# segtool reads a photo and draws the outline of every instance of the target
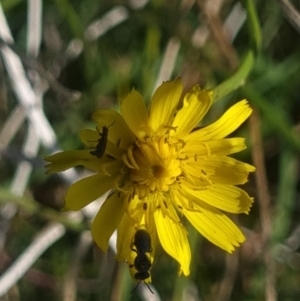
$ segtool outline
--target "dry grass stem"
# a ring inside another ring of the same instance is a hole
[[[266,301],[277,301],[276,285],[275,264],[273,259],[271,253],[269,242],[272,229],[271,221],[272,217],[271,210],[271,200],[270,195],[268,189],[268,185],[266,173],[262,139],[261,135],[260,118],[258,111],[254,111],[250,119],[250,129],[251,141],[253,146],[252,150],[253,162],[257,169],[255,174],[256,180],[257,194],[257,198],[259,203],[260,211],[260,219],[262,231],[262,238],[264,254],[264,258],[266,278],[265,295]]]

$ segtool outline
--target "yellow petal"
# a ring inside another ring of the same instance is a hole
[[[130,195],[125,195],[125,201],[128,205],[126,210],[126,214],[122,218],[122,219],[118,228],[117,247],[117,256],[118,260],[123,261],[129,258],[130,256],[132,240],[135,232],[139,227],[143,218],[143,213],[142,215],[143,207],[143,203],[136,194],[132,199]]]
[[[135,229],[139,229],[143,228],[150,234],[152,247],[151,257],[155,256],[154,255],[157,242],[156,231],[156,227],[153,215],[153,213],[156,209],[158,203],[155,194],[149,194],[146,198],[142,200],[136,195],[128,201],[127,213],[131,220],[130,225],[134,227]],[[128,224],[124,229],[128,229]]]
[[[98,142],[99,137],[99,133],[95,130],[87,129],[83,129],[85,130],[80,131],[79,135],[81,140],[83,143],[91,148],[97,147],[96,146]]]
[[[130,257],[132,240],[134,233],[135,230],[128,215],[125,213],[122,217],[118,227],[117,246],[117,260],[122,261],[122,262],[129,259]]]
[[[152,261],[154,260],[157,244],[157,235],[155,222],[154,217],[152,213],[153,212],[149,212],[149,216],[151,220],[151,222],[149,225],[146,221],[145,225],[140,224],[140,228],[144,228],[147,226],[146,230],[149,232],[151,239],[151,247],[152,249],[150,253],[150,257]]]
[[[137,229],[141,223],[141,222],[143,218],[143,203],[139,198],[137,194],[135,194],[133,198],[129,195],[127,200],[128,204],[127,209],[127,213],[131,220],[131,224]]]
[[[164,250],[171,256],[178,261],[181,266],[181,270],[185,276],[188,276],[190,272],[189,267],[191,259],[191,253],[186,230],[181,224],[175,222],[166,215],[163,215],[162,210],[156,210],[154,213],[154,217],[156,224],[158,237]]]
[[[123,119],[121,115],[116,111],[115,110],[103,109],[98,109],[93,112],[92,117],[99,125],[103,126],[107,126],[114,125],[118,123]]]
[[[203,203],[203,206],[197,206],[198,211],[190,211],[183,208],[182,211],[191,224],[207,239],[219,247],[230,253],[232,253],[236,247],[245,241],[245,237],[238,227],[224,214],[217,209],[214,208]]]
[[[171,120],[173,117],[182,93],[183,87],[181,80],[179,79],[173,81],[165,82],[159,87],[158,87],[153,96],[151,103],[149,120],[149,124],[152,129],[156,132],[162,125],[171,125]]]
[[[136,139],[134,135],[131,131],[121,115],[117,112],[112,110],[96,110],[93,114],[93,118],[97,123],[98,130],[101,132],[103,131],[103,127],[108,127],[108,140],[123,149],[127,149],[131,144],[135,142]],[[99,140],[99,135],[97,131],[98,137]]]
[[[187,177],[195,177],[190,182],[192,183],[193,181],[198,184],[200,183],[196,179],[201,179],[202,184],[205,185],[214,183],[230,185],[238,185],[245,184],[248,180],[249,172],[255,172],[255,167],[251,165],[234,159],[229,157],[216,157],[203,160],[199,159],[196,161],[192,158],[191,158],[182,164],[182,169]],[[196,189],[201,187],[194,186]]]
[[[124,198],[119,197],[119,194],[115,192],[107,198],[97,214],[93,220],[91,229],[93,238],[99,247],[102,251],[106,252],[108,248],[108,243],[110,238],[113,233],[117,228],[124,213]]]
[[[199,159],[190,158],[182,164],[182,168],[186,174],[198,178],[202,177],[207,179],[213,183],[233,185],[238,185],[243,184],[247,182],[249,173],[255,171],[255,167],[246,163],[242,162],[230,157],[218,157],[214,156],[203,160]]]
[[[202,206],[204,202],[214,207],[230,213],[247,213],[249,212],[253,202],[253,198],[249,197],[249,195],[243,190],[235,186],[227,185],[216,184],[211,187],[207,189],[200,190],[196,190],[190,189],[186,187],[183,189],[191,195],[195,197],[194,201],[200,206]]]
[[[235,153],[246,149],[245,138],[226,138],[228,139],[213,140],[204,142],[199,140],[190,139],[186,144],[183,150],[189,157],[194,157],[195,155],[198,157],[206,157],[215,155],[219,156],[223,156]]]
[[[247,100],[242,100],[234,105],[230,108],[214,123],[210,125],[200,129],[192,133],[188,137],[188,139],[192,139],[204,141],[219,139],[224,138],[235,130],[250,116],[252,112],[252,108],[248,104]]]
[[[130,129],[139,139],[143,139],[145,136],[149,135],[148,122],[148,114],[142,97],[137,91],[133,89],[128,95],[121,103],[121,112],[124,119],[126,123]]]
[[[91,156],[90,151],[91,150],[73,150],[69,151],[66,151],[57,153],[53,155],[45,157],[45,161],[51,162],[46,166],[47,170],[47,173],[54,173],[63,171],[75,166],[82,165],[93,170],[97,170],[98,164],[97,164],[95,159]]]
[[[201,164],[201,169],[203,170],[210,180],[216,183],[223,184],[234,185],[238,185],[246,183],[248,179],[249,172],[253,172],[256,170],[255,167],[246,163],[242,162],[230,157],[211,157],[202,161],[199,165]]]
[[[208,92],[204,90],[201,90],[199,86],[194,86],[185,96],[183,102],[183,106],[176,115],[172,124],[173,127],[177,127],[176,128],[175,136],[183,137],[191,132],[194,127],[199,123],[207,112],[211,105],[212,101],[212,96],[211,92]]]
[[[98,174],[90,176],[86,178],[80,180],[71,185],[66,195],[65,199],[65,203],[64,210],[80,210],[91,202],[95,200],[113,187],[115,179],[113,177],[109,177],[99,172]]]

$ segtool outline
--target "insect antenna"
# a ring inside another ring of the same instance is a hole
[[[132,293],[136,290],[141,283],[143,281],[139,281],[132,291],[130,292]],[[144,283],[152,294],[154,294],[154,292],[153,292],[148,284],[149,283],[144,282]]]

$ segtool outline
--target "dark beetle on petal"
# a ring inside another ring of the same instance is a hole
[[[89,142],[97,142],[96,148],[94,150],[90,151],[90,154],[97,157],[98,158],[102,158],[103,154],[104,155],[107,143],[108,133],[109,127],[110,127],[116,122],[114,121],[111,125],[102,127],[102,133],[100,132],[98,128],[96,128],[98,132],[100,137],[98,140]]]
[[[139,253],[151,252],[152,251],[151,244],[151,239],[150,235],[147,231],[143,229],[138,229],[140,230],[137,230],[134,237],[133,246],[135,246],[136,250],[132,247],[131,249],[136,252]]]
[[[148,253],[152,251],[151,243],[151,239],[150,235],[147,231],[143,229],[139,229],[135,234],[133,242],[131,247],[132,251],[136,252],[137,256],[135,257],[133,265],[131,267],[135,266],[133,267],[138,271],[134,274],[134,278],[139,281],[136,286],[132,291],[133,292],[135,291],[142,281],[146,284],[151,293],[153,293],[153,292],[150,287],[150,286],[144,281],[150,277],[150,273],[149,270],[151,267],[151,262],[148,255],[145,253]]]

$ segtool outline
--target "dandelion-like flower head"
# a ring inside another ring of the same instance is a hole
[[[134,88],[121,103],[120,109],[121,113],[111,110],[99,110],[94,113],[93,117],[97,124],[96,130],[83,130],[80,135],[83,142],[87,145],[89,149],[63,152],[47,157],[49,172],[58,172],[77,165],[82,165],[97,172],[75,183],[69,188],[65,200],[65,210],[79,210],[106,192],[111,191],[92,223],[92,233],[95,241],[102,250],[107,250],[110,236],[117,228],[117,259],[129,261],[133,277],[136,270],[133,262],[137,252],[132,246],[134,234],[140,229],[144,229],[150,234],[152,247],[148,255],[153,260],[158,240],[166,252],[178,262],[184,275],[188,275],[191,256],[187,233],[183,220],[183,216],[205,237],[219,247],[230,253],[246,239],[237,226],[223,212],[236,213],[248,213],[253,201],[246,192],[236,186],[246,182],[249,172],[256,171],[253,166],[239,161],[229,156],[246,148],[244,138],[225,138],[235,130],[248,118],[252,111],[246,100],[240,101],[223,114],[216,122],[204,127],[197,127],[209,109],[212,103],[212,92],[203,90],[198,86],[193,87],[187,94],[182,95],[183,87],[180,79],[164,83],[155,91],[149,109],[141,96]],[[90,151],[100,146],[105,153],[102,157]],[[101,133],[106,128],[107,137],[103,137]]]

